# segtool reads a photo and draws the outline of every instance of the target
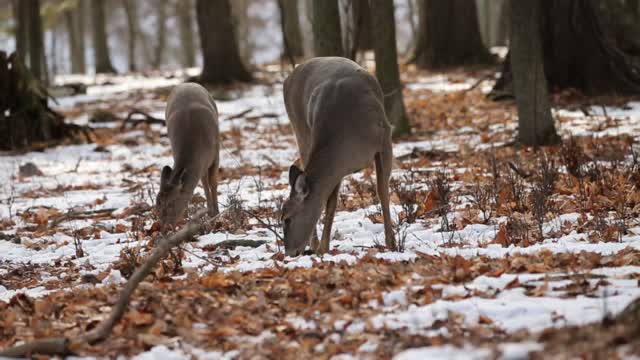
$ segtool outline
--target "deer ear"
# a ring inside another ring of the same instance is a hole
[[[309,186],[305,174],[300,174],[296,179],[294,187],[296,195],[302,200],[303,199],[309,194]]]
[[[289,173],[289,182],[290,186],[294,187],[295,184],[298,177],[303,173],[301,169],[297,166],[295,164],[290,166]]]
[[[162,189],[166,188],[167,185],[170,179],[171,174],[173,169],[169,166],[164,166],[161,172],[160,187]]]

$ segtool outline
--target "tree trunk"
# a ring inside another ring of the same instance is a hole
[[[105,10],[104,8],[105,4],[104,0],[92,0],[91,7],[92,12],[93,30],[94,60],[96,73],[117,73],[111,62],[107,38]]]
[[[403,100],[402,85],[400,81],[399,69],[397,59],[397,48],[396,44],[394,10],[393,0],[371,0],[371,21],[376,24],[372,35],[375,40],[373,44],[376,64],[376,76],[385,95],[384,100],[385,111],[389,120],[394,126],[394,136],[404,135],[410,133],[410,128]]]
[[[76,126],[65,124],[62,116],[47,107],[47,100],[46,91],[41,82],[37,80],[19,59],[15,53],[8,57],[5,52],[0,51],[0,149],[11,150],[23,148],[37,142],[43,142],[60,139],[70,136]]]
[[[128,38],[128,62],[129,72],[134,72],[137,70],[136,61],[136,46],[138,30],[138,26],[137,23],[138,19],[137,2],[134,0],[122,0],[122,4],[127,18]]]
[[[202,48],[203,60],[203,68],[200,81],[206,84],[220,84],[229,83],[235,80],[242,81],[251,81],[252,77],[241,61],[236,40],[229,0],[196,0],[196,7],[197,19]]]
[[[554,91],[570,88],[575,88],[588,95],[617,94],[640,94],[640,71],[605,35],[594,4],[591,0],[543,0],[543,24],[540,30],[544,52],[544,71],[550,88]],[[503,65],[502,77],[496,84],[491,94],[495,97],[502,97],[510,93],[511,64],[507,61]]]
[[[283,30],[283,43],[285,47],[282,57],[303,57],[304,52],[299,17],[298,4],[298,0],[276,0],[279,2],[281,23]],[[288,50],[289,54],[285,54]]]
[[[345,56],[355,61],[358,50],[369,50],[373,48],[372,28],[371,21],[372,18],[369,0],[348,0],[347,5],[346,14],[347,20],[342,22],[343,30]]]
[[[419,5],[416,4],[415,0],[407,0],[407,16],[411,31],[410,35],[410,39],[407,43],[407,46],[404,53],[411,53],[415,46],[418,36],[417,37],[418,31],[418,27],[415,20],[414,16],[416,9]]]
[[[89,1],[83,0],[78,2],[77,9],[75,19],[75,25],[78,33],[77,39],[79,46],[79,50],[81,62],[80,73],[85,74],[86,72],[86,42],[85,37],[86,31],[85,20],[89,15]]]
[[[46,67],[44,51],[44,45],[42,21],[40,14],[40,0],[20,0],[27,3],[29,20],[29,53],[30,69],[34,77],[45,84],[46,84]]]
[[[176,2],[176,12],[178,17],[179,33],[182,46],[181,62],[183,67],[191,67],[195,66],[195,50],[193,29],[192,2],[191,0],[181,0]]]
[[[534,1],[511,0],[511,64],[513,72],[514,89],[518,111],[518,130],[517,141],[525,145],[536,146],[558,143],[559,139],[555,129],[550,107],[549,96],[543,68],[543,50],[540,37],[541,15],[541,3]]]
[[[57,24],[52,24],[49,32],[50,38],[49,44],[50,46],[49,53],[49,57],[48,57],[51,71],[50,72],[52,79],[58,74],[58,44],[59,30]],[[49,79],[49,72],[45,73],[45,78]]]
[[[16,47],[16,51],[21,62],[26,63],[28,53],[29,45],[28,41],[29,37],[28,35],[29,21],[28,2],[24,0],[13,0],[14,15],[16,26],[15,35]]]
[[[156,4],[157,15],[156,17],[157,39],[156,46],[154,50],[154,57],[152,65],[153,69],[159,69],[162,65],[166,44],[166,22],[167,18],[166,7],[166,0],[157,0],[155,4]]]
[[[338,0],[313,0],[313,20],[312,24],[314,40],[314,50],[315,56],[343,56],[342,41],[339,10],[338,5]]]
[[[487,64],[492,62],[492,58],[483,44],[478,23],[476,4],[474,0],[423,0],[419,22],[420,32],[418,41],[414,55],[414,60],[418,67],[436,69],[450,67],[480,64]]]
[[[80,40],[84,34],[78,30],[76,17],[80,16],[78,9],[67,9],[64,14],[69,42],[69,55],[71,62],[71,73],[76,74],[81,74],[85,72],[84,57],[81,48]]]

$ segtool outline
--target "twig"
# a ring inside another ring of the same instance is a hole
[[[62,337],[38,340],[13,347],[0,351],[0,357],[28,357],[34,354],[55,355],[65,355],[76,349],[88,344],[92,345],[106,339],[110,334],[113,328],[123,316],[128,306],[131,297],[141,281],[149,274],[157,263],[168,254],[171,249],[181,243],[184,239],[189,238],[197,234],[203,226],[213,221],[223,214],[226,210],[202,223],[197,222],[206,214],[206,210],[201,210],[194,216],[190,222],[178,232],[158,243],[144,263],[134,272],[121,291],[119,297],[108,318],[92,330],[73,339]]]
[[[69,212],[65,214],[54,219],[49,225],[50,229],[55,227],[61,223],[66,221],[73,220],[79,220],[84,219],[91,218],[102,215],[109,215],[114,211],[118,209],[114,208],[108,208],[106,209],[93,210],[85,211],[79,211],[81,212],[73,211]]]
[[[518,168],[516,165],[509,161],[510,162],[507,162],[508,165],[516,174],[525,179],[530,177],[532,174],[523,170]]]
[[[479,79],[469,88],[463,91],[463,94],[465,94],[473,90],[485,81],[490,79],[494,77],[495,76],[491,73],[489,74],[487,74]]]
[[[231,240],[225,240],[218,243],[205,246],[203,250],[211,251],[219,248],[232,249],[239,247],[249,247],[256,248],[268,242],[265,240],[239,239],[233,239]]]
[[[224,119],[225,121],[232,120],[239,118],[243,118],[246,115],[254,110],[254,108],[249,108],[240,112],[229,116]]]
[[[165,120],[157,118],[141,110],[137,109],[132,109],[129,113],[123,122],[122,121],[121,129],[125,129],[127,123],[131,123],[132,127],[136,127],[139,123],[158,124],[165,124]],[[141,115],[145,118],[141,120],[135,120],[131,118],[135,115]]]
[[[258,217],[258,216],[247,210],[242,208],[241,210],[256,220],[263,226],[268,230],[272,232],[278,239],[284,241],[284,240],[280,234],[274,229],[273,228],[272,224],[267,223],[263,220]]]

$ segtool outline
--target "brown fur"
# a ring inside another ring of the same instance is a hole
[[[162,171],[160,189],[156,201],[156,207],[162,224],[175,224],[183,215],[191,198],[198,181],[202,182],[205,192],[209,214],[213,216],[219,213],[217,197],[217,175],[219,164],[219,139],[218,114],[216,105],[209,93],[204,87],[194,83],[185,83],[175,87],[167,100],[166,115],[167,131],[173,153],[174,167],[165,166]]]
[[[290,196],[283,209],[285,247],[287,255],[299,254],[310,241],[313,250],[319,253],[328,252],[332,225],[337,203],[337,197],[343,177],[366,167],[375,159],[378,196],[381,201],[385,226],[386,247],[395,248],[395,241],[390,214],[388,189],[393,157],[392,153],[391,130],[384,111],[382,91],[376,79],[352,60],[335,57],[322,57],[313,59],[297,67],[284,83],[284,94],[286,109],[295,134],[304,171],[295,165],[291,166],[289,176],[291,188]],[[324,205],[326,209],[325,222],[322,240],[318,243],[315,227]]]

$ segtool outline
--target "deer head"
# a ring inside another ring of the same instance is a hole
[[[286,256],[294,256],[300,254],[308,244],[315,227],[321,208],[320,204],[312,204],[313,200],[310,196],[311,190],[311,185],[305,173],[295,165],[292,165],[289,170],[289,182],[291,189],[289,198],[284,204],[282,210],[282,217],[284,234],[285,252]]]
[[[174,225],[182,217],[190,199],[192,194],[192,189],[188,189],[185,185],[186,173],[185,169],[173,171],[171,167],[165,166],[162,170],[161,176],[160,189],[156,199],[156,210],[160,218],[160,223]]]

